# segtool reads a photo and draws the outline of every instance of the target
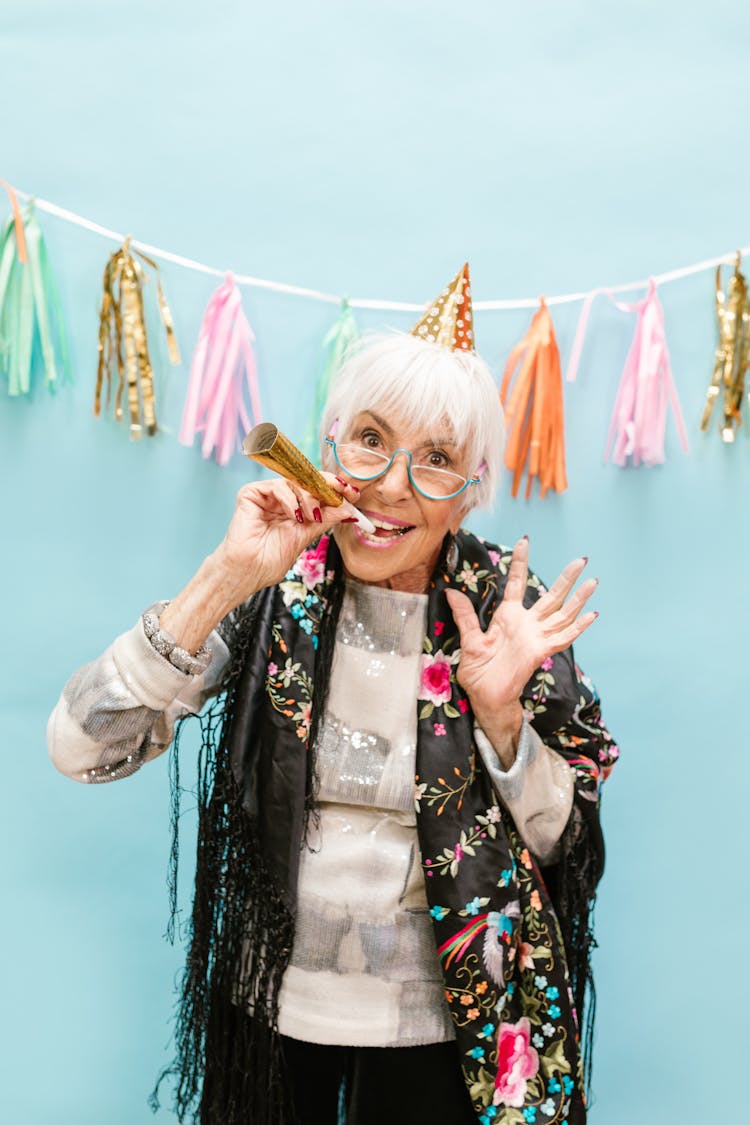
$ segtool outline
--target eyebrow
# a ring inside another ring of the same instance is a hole
[[[456,448],[458,443],[448,437],[435,439],[436,438],[429,437],[421,444],[421,448],[449,446]],[[367,414],[391,437],[393,436],[393,429],[386,421],[373,411],[369,409],[363,412]]]

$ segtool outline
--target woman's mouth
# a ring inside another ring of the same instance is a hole
[[[384,548],[391,546],[403,539],[415,527],[400,521],[391,521],[368,512],[367,516],[374,525],[376,529],[374,533],[365,532],[360,526],[353,526],[353,532],[358,540],[369,547]]]

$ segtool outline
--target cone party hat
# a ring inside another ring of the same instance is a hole
[[[474,339],[469,271],[468,263],[465,263],[451,282],[442,291],[411,331],[413,335],[426,340],[431,340],[452,350],[474,350]]]

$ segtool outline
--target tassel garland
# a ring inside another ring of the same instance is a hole
[[[559,351],[549,310],[543,298],[539,310],[535,313],[527,333],[511,353],[506,365],[500,392],[501,401],[505,411],[507,434],[505,465],[513,473],[512,494],[516,498],[524,469],[528,472],[526,498],[530,498],[534,477],[538,478],[543,499],[550,488],[561,494],[567,487],[565,464],[563,391]],[[512,390],[510,384],[519,361],[520,365]]]
[[[241,295],[232,274],[228,272],[224,283],[214,292],[206,308],[191,366],[189,386],[179,436],[181,444],[191,446],[197,432],[203,432],[202,456],[207,459],[213,454],[219,465],[226,465],[235,451],[241,446],[240,426],[243,435],[262,420],[254,346],[255,337],[243,310]],[[246,386],[253,418],[252,422],[245,403]]]
[[[142,266],[130,248],[131,238],[127,237],[120,249],[112,254],[106,265],[103,278],[103,296],[100,315],[98,352],[99,356],[94,407],[95,416],[100,417],[103,386],[106,378],[106,406],[110,405],[113,365],[117,367],[117,386],[115,396],[115,418],[120,421],[123,415],[122,401],[126,381],[131,440],[140,440],[144,424],[149,437],[158,432],[153,382],[153,370],[149,353],[142,292],[144,281],[148,279]],[[181,362],[170,310],[167,304],[156,263],[141,253],[135,252],[156,274],[159,311],[166,333],[170,362],[175,365]]]

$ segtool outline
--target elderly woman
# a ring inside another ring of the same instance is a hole
[[[469,509],[492,498],[499,469],[502,416],[489,370],[470,348],[468,291],[442,293],[442,327],[447,294],[458,314],[450,340],[429,329],[370,340],[349,359],[334,387],[323,417],[324,465],[346,504],[327,508],[294,484],[279,480],[243,486],[226,537],[174,600],[153,606],[99,658],[72,676],[50,721],[50,751],[57,767],[78,781],[99,782],[128,776],[168,748],[176,720],[214,700],[204,714],[198,788],[199,842],[191,941],[177,1029],[176,1104],[180,1119],[194,1109],[203,1125],[261,1122],[370,1123],[581,1123],[586,1114],[578,1019],[589,978],[589,910],[604,859],[598,816],[600,782],[618,753],[601,721],[596,694],[575,665],[570,645],[597,616],[585,608],[597,581],[578,582],[587,559],[571,562],[548,591],[527,568],[528,541],[522,538],[510,552],[459,529]],[[376,529],[365,532],[351,512],[356,504]]]

